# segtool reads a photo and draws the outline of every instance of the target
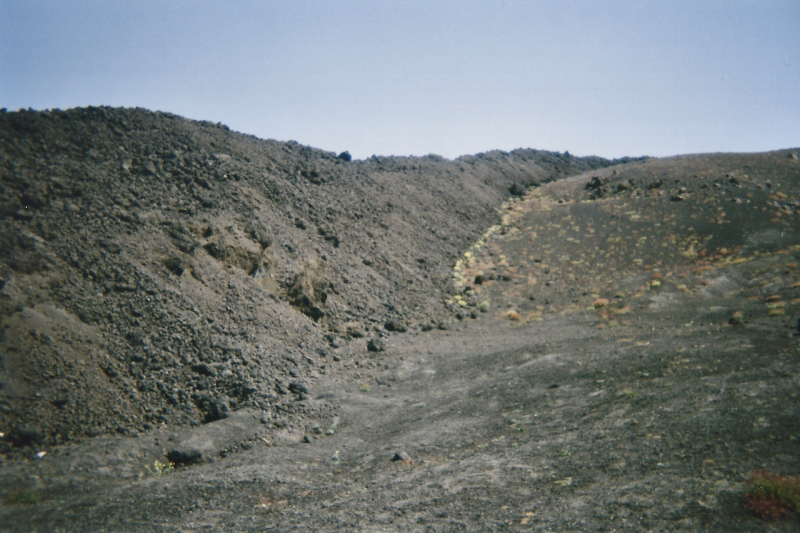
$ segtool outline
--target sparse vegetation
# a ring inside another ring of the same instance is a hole
[[[516,322],[520,321],[523,317],[517,311],[513,310],[509,310],[500,314],[497,318],[505,319]]]
[[[736,311],[734,312],[729,320],[729,324],[736,326],[740,326],[743,325],[744,321],[744,316],[742,311]]]
[[[746,511],[764,520],[779,520],[786,519],[791,515],[800,511],[800,483],[797,478],[771,473],[766,470],[752,473],[748,480],[749,487],[744,499],[744,507]]]
[[[168,474],[174,470],[174,463],[168,461],[166,462],[162,462],[159,460],[155,460],[152,466],[148,465],[145,465],[145,468],[150,475],[155,477],[159,477]]]
[[[636,395],[635,391],[632,390],[632,389],[626,388],[619,392],[619,395],[627,399],[631,400],[635,399]]]

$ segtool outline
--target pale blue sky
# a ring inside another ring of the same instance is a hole
[[[775,1],[469,0],[460,1],[372,0],[258,1],[162,0],[0,0],[0,107],[45,109],[95,105],[142,107],[225,124],[235,130],[277,140],[293,140],[330,151],[349,150],[354,156],[439,154],[449,158],[494,149],[534,148],[608,157],[726,151],[761,151],[800,146],[800,0]]]

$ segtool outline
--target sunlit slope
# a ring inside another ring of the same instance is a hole
[[[534,189],[507,206],[501,225],[493,227],[464,256],[454,269],[454,280],[458,291],[452,303],[466,315],[479,316],[483,313],[522,322],[541,319],[551,313],[597,308],[602,325],[618,326],[640,297],[711,290],[711,272],[737,265],[747,283],[740,291],[750,291],[752,297],[769,299],[763,310],[767,316],[784,316],[796,312],[800,301],[800,272],[796,263],[800,253],[800,163],[794,150],[751,155],[698,155],[648,161],[596,171]]]

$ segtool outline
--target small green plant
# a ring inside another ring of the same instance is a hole
[[[791,514],[800,511],[800,483],[797,478],[771,473],[766,470],[752,473],[747,482],[749,487],[745,496],[743,505],[746,511],[764,520],[780,520],[788,518]]]
[[[28,491],[19,491],[10,495],[9,500],[10,504],[33,505],[37,504],[39,500],[38,495],[32,492]]]
[[[630,400],[634,399],[636,396],[636,392],[628,388],[626,388],[621,391],[618,394]]]
[[[149,474],[155,477],[159,477],[169,473],[174,470],[174,464],[168,461],[164,463],[159,460],[155,460],[152,467],[149,465],[145,465],[145,468]]]

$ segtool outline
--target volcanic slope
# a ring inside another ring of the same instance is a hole
[[[539,186],[508,204],[498,224],[476,235],[451,273],[456,290],[447,304],[456,319],[448,330],[413,331],[389,337],[374,369],[355,368],[319,376],[307,399],[294,399],[294,404],[336,404],[336,413],[308,414],[300,443],[263,429],[261,410],[245,408],[194,429],[162,425],[138,437],[102,437],[48,449],[47,456],[7,460],[0,471],[0,521],[9,531],[283,531],[295,529],[331,531],[699,531],[796,532],[798,515],[769,525],[746,511],[742,503],[748,474],[763,469],[795,477],[800,470],[800,345],[796,327],[800,293],[798,202],[800,173],[796,149],[763,154],[698,155],[639,162],[593,171]],[[164,466],[168,458],[179,464],[172,470]]]
[[[330,373],[364,371],[378,364],[366,354],[383,349],[390,336],[437,327],[444,328],[454,319],[443,303],[452,291],[449,270],[459,254],[499,217],[498,208],[511,191],[609,165],[610,161],[529,150],[489,153],[448,161],[434,155],[418,158],[376,157],[360,162],[290,142],[267,141],[229,131],[227,127],[139,109],[87,108],[69,110],[2,112],[0,116],[0,412],[4,452],[56,444],[76,436],[138,433],[162,424],[193,425],[219,420],[246,405],[261,412],[268,429],[300,433],[299,419],[334,412],[335,405],[294,401],[308,397],[319,377]]]
[[[796,287],[791,286],[798,274],[795,262],[800,242],[800,166],[792,150],[758,154],[713,154],[661,159],[572,177],[547,188],[534,189],[507,205],[501,224],[494,226],[461,257],[454,270],[454,282],[460,291],[448,304],[465,310],[480,311],[519,322],[540,320],[550,314],[598,308],[598,326],[619,327],[621,317],[650,300],[668,301],[681,294],[702,295],[712,291],[731,266],[744,265],[749,278],[764,279],[754,266],[768,261],[776,277],[768,283],[750,283],[739,289],[747,298],[761,296],[770,299],[752,319],[771,316],[781,321],[798,315]]]

